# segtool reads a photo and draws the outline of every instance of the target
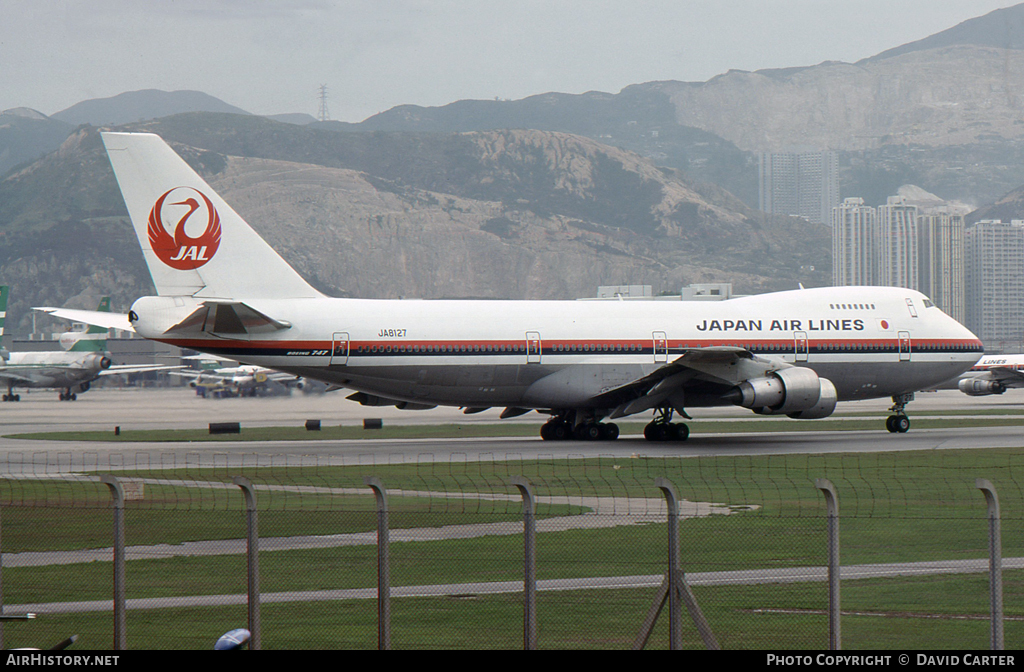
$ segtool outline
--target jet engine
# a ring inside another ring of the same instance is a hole
[[[97,353],[88,355],[84,360],[84,363],[87,368],[98,370],[99,369],[109,369],[112,363],[110,358],[104,355]]]
[[[1006,387],[999,381],[979,378],[963,378],[958,383],[958,387],[961,392],[970,396],[981,396],[1002,394],[1006,391]]]
[[[834,411],[837,400],[837,392],[830,380],[819,377],[811,368],[791,367],[770,372],[768,376],[745,381],[727,395],[726,400],[751,409],[760,414],[784,414],[796,419],[814,419],[828,417]]]

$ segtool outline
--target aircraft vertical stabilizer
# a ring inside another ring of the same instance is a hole
[[[75,334],[76,337],[73,343],[68,347],[68,351],[73,352],[102,352],[106,350],[106,344],[108,333],[107,328],[91,324],[85,333]],[[97,312],[110,312],[110,297],[101,297]]]
[[[102,138],[157,292],[161,296],[194,296],[198,298],[237,299],[254,296],[265,298],[313,298],[322,296],[304,280],[181,158],[158,135],[145,133],[104,133]]]
[[[4,323],[5,325],[6,311],[9,291],[9,287],[4,285],[0,287],[0,359],[4,360],[8,360],[8,353],[3,347]]]

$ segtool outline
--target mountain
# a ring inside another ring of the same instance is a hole
[[[860,63],[882,60],[910,52],[934,49],[958,45],[969,45],[994,48],[1019,50],[1024,49],[1024,3],[1012,7],[995,10],[983,16],[970,19],[948,29],[919,40],[884,51],[867,59],[863,59]]]
[[[65,139],[72,128],[69,124],[47,117],[38,111],[27,108],[16,108],[0,112],[0,176],[15,166],[29,160],[34,160],[57,147]]]
[[[1008,192],[994,202],[983,206],[968,214],[964,219],[969,225],[981,220],[1000,220],[1007,222],[1024,218],[1024,185]]]
[[[1024,52],[968,45],[957,45],[905,53],[887,59],[853,64],[833,62],[791,71],[730,72],[703,83],[665,82],[638,85],[642,90],[663,92],[673,103],[678,123],[714,133],[749,151],[780,151],[793,144],[848,150],[862,150],[893,144],[938,147],[1021,137],[1024,133],[1021,110],[1024,105],[1024,87],[1019,84],[1024,74]]]
[[[319,128],[348,131],[395,131],[429,133],[480,131],[503,129],[529,129],[564,132],[582,136],[640,154],[657,164],[685,171],[691,179],[719,185],[753,206],[757,203],[756,161],[754,157],[712,133],[678,124],[669,98],[660,92],[629,88],[618,94],[591,91],[583,94],[548,93],[510,101],[482,100],[464,100],[438,107],[402,105],[373,116],[357,124],[334,122],[316,123]]]
[[[247,114],[249,113],[202,92],[185,90],[170,92],[152,89],[121,93],[113,97],[83,101],[52,115],[52,118],[75,126],[85,124],[96,126],[117,125],[188,112],[214,112],[236,114]]]
[[[599,284],[653,284],[656,291],[675,291],[687,283],[730,280],[741,293],[828,283],[829,271],[829,231],[794,218],[765,218],[720,188],[690,183],[677,171],[658,167],[638,155],[571,134],[529,130],[507,130],[452,134],[339,132],[277,123],[259,117],[201,113],[179,115],[126,127],[156,132],[165,138],[305,277],[329,295],[372,297],[468,297],[561,299],[592,296]],[[108,292],[121,307],[152,289],[97,132],[87,126],[77,130],[58,151],[0,180],[0,277],[15,278],[25,305],[60,305],[76,297]],[[14,306],[9,312],[25,331],[27,317]]]

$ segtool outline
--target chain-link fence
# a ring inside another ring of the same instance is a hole
[[[599,457],[530,460],[493,456],[493,460],[434,462],[428,457],[374,456],[343,464],[299,456],[271,460],[252,455],[197,455],[185,458],[120,455],[102,461],[85,457],[10,454],[0,468],[0,591],[6,615],[37,612],[38,620],[3,624],[3,646],[43,646],[77,633],[81,648],[209,648],[224,631],[249,626],[260,648],[518,648],[667,648],[673,641],[669,615],[678,614],[678,646],[744,649],[823,649],[830,645],[830,609],[838,606],[842,649],[986,648],[991,645],[990,518],[977,478],[991,481],[1000,503],[1003,621],[1007,649],[1024,644],[1021,579],[1024,458],[1013,451],[936,451],[828,456],[789,455],[709,458]],[[829,599],[829,513],[819,479],[829,479],[837,495],[841,590]],[[677,504],[679,564],[686,577],[669,591],[670,544],[667,511]],[[535,539],[524,533],[524,513],[534,509]],[[378,544],[380,522],[386,523],[386,544]],[[116,543],[118,526],[123,527],[124,553]]]

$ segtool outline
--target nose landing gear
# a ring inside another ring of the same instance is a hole
[[[889,410],[895,414],[886,418],[886,429],[891,433],[905,433],[909,431],[910,425],[910,421],[904,410],[907,403],[914,400],[914,393],[907,393],[909,394],[896,395],[892,397],[894,404]]]

